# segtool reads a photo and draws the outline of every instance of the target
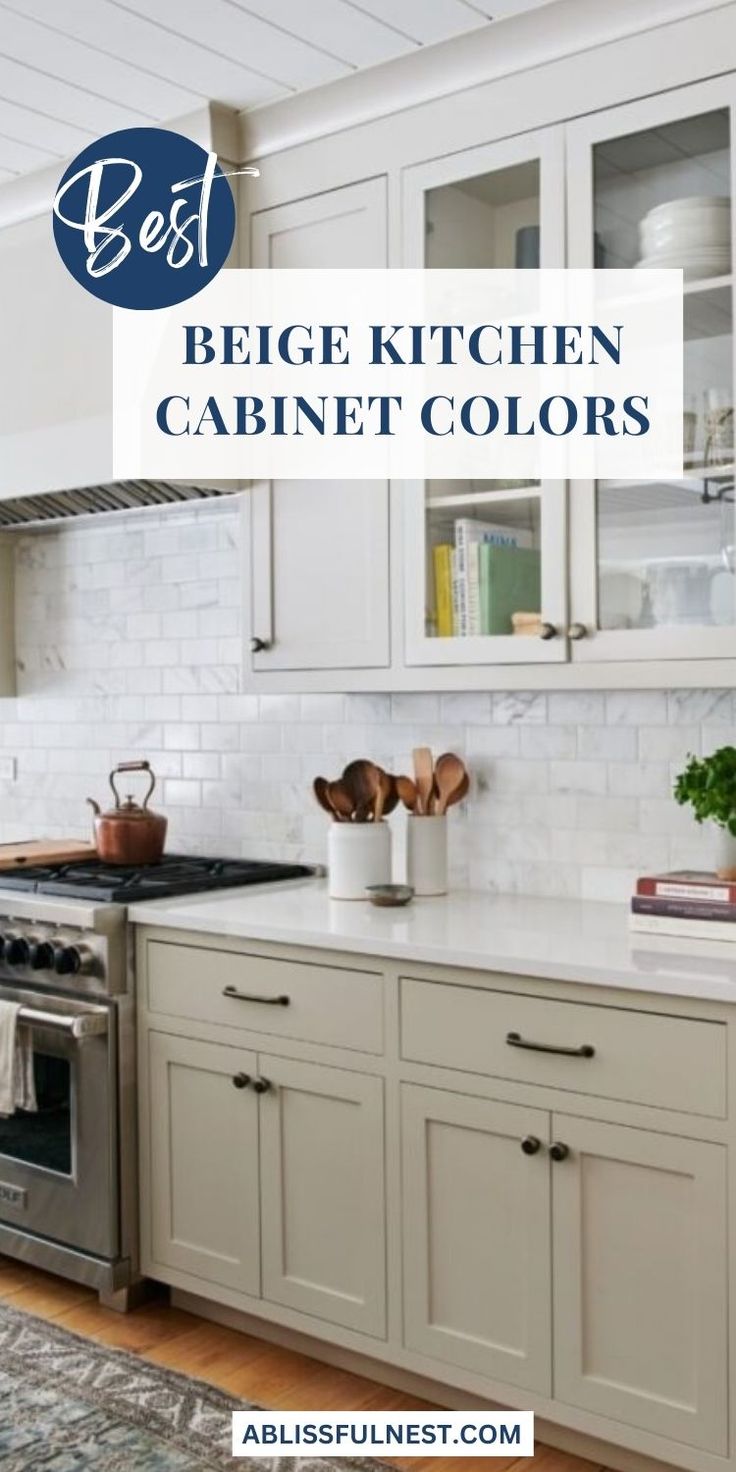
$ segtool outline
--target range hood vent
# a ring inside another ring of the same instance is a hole
[[[36,495],[32,494],[0,501],[0,529],[8,529],[49,525],[77,517],[105,514],[201,500],[235,493],[242,488],[239,483],[220,487],[180,482],[136,480],[115,482]]]

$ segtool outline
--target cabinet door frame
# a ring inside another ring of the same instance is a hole
[[[389,669],[391,661],[390,593],[390,506],[388,482],[377,481],[369,493],[376,498],[369,511],[369,545],[361,540],[362,553],[371,568],[366,590],[366,639],[335,638],[325,645],[301,643],[297,652],[284,650],[279,642],[274,497],[276,490],[272,481],[256,481],[246,498],[244,528],[245,586],[251,588],[245,609],[246,670],[256,673],[332,670]],[[270,268],[270,240],[275,230],[298,229],[323,220],[361,212],[364,223],[362,242],[381,265],[388,265],[388,175],[382,174],[348,185],[338,186],[304,198],[255,212],[250,219],[251,267]],[[323,611],[326,625],[339,628],[339,609],[330,609],[327,593]],[[334,557],[350,557],[350,549],[335,548]],[[309,573],[309,555],[305,548],[305,583]],[[314,497],[320,496],[320,481],[314,483]],[[342,491],[350,496],[350,483]]]
[[[732,252],[736,263],[736,91],[732,74],[671,90],[590,114],[565,124],[569,257],[569,267],[594,267],[594,151],[597,144],[649,128],[674,123],[705,112],[728,109],[730,115]],[[570,483],[570,585],[571,621],[584,627],[587,636],[574,642],[571,659],[579,664],[656,660],[733,658],[736,641],[736,622],[730,626],[687,625],[663,626],[639,630],[603,630],[598,627],[598,575],[596,485],[591,479],[573,479]],[[732,383],[736,389],[736,334],[733,330],[736,299],[732,283]],[[709,679],[705,663],[702,678]]]
[[[497,1381],[549,1396],[551,1392],[552,1368],[550,1200],[550,1167],[546,1147],[550,1137],[550,1117],[547,1111],[437,1088],[404,1083],[401,1087],[402,1197],[404,1300],[404,1342],[407,1349]],[[432,1322],[427,1125],[431,1120],[456,1125],[471,1132],[499,1133],[515,1138],[526,1170],[526,1198],[523,1217],[528,1227],[524,1270],[516,1286],[527,1307],[525,1321],[528,1351],[525,1355],[470,1335],[465,1336]],[[520,1144],[526,1135],[536,1136],[542,1144],[537,1154],[525,1155]]]
[[[691,1447],[725,1456],[728,1449],[728,1367],[727,1146],[565,1115],[553,1117],[553,1134],[570,1147],[570,1156],[552,1167],[553,1302],[555,1400]],[[582,1162],[586,1156],[618,1160],[647,1169],[693,1174],[697,1184],[699,1289],[696,1302],[699,1315],[693,1333],[700,1351],[694,1412],[635,1388],[585,1374],[585,1334],[586,1310],[582,1290],[585,1215],[582,1185]]]
[[[568,658],[567,623],[567,489],[563,480],[544,480],[540,487],[542,594],[542,618],[557,630],[557,637],[546,639],[510,635],[432,638],[425,633],[425,607],[427,582],[424,480],[410,480],[400,484],[404,503],[403,534],[405,577],[404,589],[405,661],[408,666],[443,666],[563,663]],[[565,185],[564,126],[554,125],[469,149],[404,169],[402,176],[402,265],[410,267],[424,266],[426,191],[527,162],[538,162],[540,183],[541,266],[562,268],[565,264]],[[482,515],[490,508],[484,506],[466,513]]]
[[[259,1098],[261,1185],[262,1299],[379,1339],[385,1339],[387,1315],[385,1146],[384,1141],[384,1085],[382,1077],[354,1072],[324,1064],[259,1054],[259,1069],[272,1086]],[[324,1285],[289,1276],[286,1263],[288,1186],[285,1175],[282,1097],[290,1087],[356,1105],[361,1112],[360,1127],[362,1172],[366,1203],[362,1218],[362,1241],[353,1243],[352,1250],[361,1254],[365,1288],[363,1298],[353,1297]]]
[[[172,1208],[173,1175],[171,1153],[171,1122],[167,1091],[163,1100],[159,1093],[171,1062],[232,1077],[240,1071],[254,1077],[257,1072],[256,1052],[226,1044],[203,1042],[197,1039],[152,1030],[147,1033],[147,1118],[142,1119],[142,1128],[148,1137],[145,1154],[147,1182],[144,1186],[143,1200],[147,1207],[152,1276],[156,1276],[157,1264],[165,1265],[206,1283],[259,1297],[261,1282],[261,1255],[259,1198],[258,1100],[250,1088],[232,1088],[233,1108],[238,1110],[238,1127],[243,1148],[229,1165],[238,1186],[238,1220],[241,1237],[239,1257],[226,1259],[189,1243],[177,1241]],[[213,1213],[221,1209],[221,1203],[211,1202]],[[213,1138],[217,1131],[213,1121]]]

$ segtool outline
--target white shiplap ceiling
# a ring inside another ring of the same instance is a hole
[[[67,158],[107,131],[177,118],[215,100],[238,110],[250,109],[488,25],[490,21],[539,7],[550,0],[0,0],[0,184]]]

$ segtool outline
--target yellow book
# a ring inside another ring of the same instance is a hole
[[[435,607],[437,636],[442,637],[452,637],[454,632],[452,586],[452,546],[448,544],[440,544],[433,547],[434,578],[435,588]]]

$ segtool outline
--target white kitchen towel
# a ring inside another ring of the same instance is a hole
[[[0,1001],[0,1117],[9,1117],[19,1108],[36,1113],[37,1107],[34,1078],[32,1041],[29,1030],[19,1022],[20,1004],[6,1001]]]

